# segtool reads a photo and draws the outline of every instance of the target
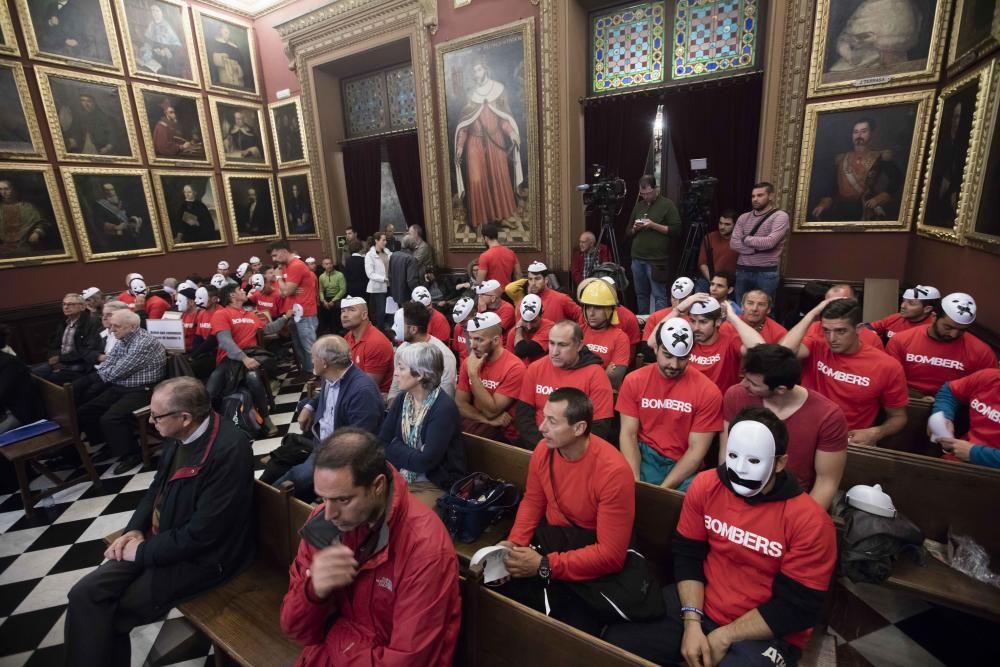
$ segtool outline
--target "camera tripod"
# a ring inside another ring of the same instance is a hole
[[[599,251],[602,241],[607,240],[610,248],[610,253],[611,259],[616,265],[621,266],[619,247],[614,227],[614,220],[615,214],[611,211],[609,207],[603,206],[599,208],[600,214],[600,231],[597,238],[596,247]]]

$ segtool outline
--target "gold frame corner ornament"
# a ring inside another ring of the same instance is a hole
[[[27,82],[27,78],[22,64],[16,61],[0,60],[0,67],[10,69],[14,80],[20,103],[21,110],[26,124],[32,149],[27,151],[0,150],[0,159],[46,159],[47,157],[35,109]],[[8,101],[8,105],[12,102]]]
[[[185,48],[191,68],[191,79],[179,77],[157,74],[139,69],[134,52],[131,33],[129,25],[126,4],[129,0],[114,0],[122,32],[122,39],[125,55],[126,66],[130,76],[151,81],[200,88],[201,84],[201,75],[194,35],[191,25],[190,7],[187,3],[180,0],[157,0],[159,2],[175,6],[180,9],[182,21],[181,30],[186,43]]]
[[[211,247],[227,246],[226,221],[224,214],[225,208],[222,198],[222,191],[217,174],[213,171],[207,170],[187,170],[153,169],[151,175],[160,217],[163,237],[169,252]],[[166,194],[162,182],[163,177],[175,177],[173,176],[207,178],[212,185],[214,197],[216,201],[220,239],[208,241],[181,243],[175,243],[173,237],[169,210],[166,200]]]
[[[203,89],[211,93],[250,98],[259,101],[261,97],[261,84],[254,26],[250,23],[235,19],[230,15],[226,15],[198,7],[191,7],[194,24],[197,48],[201,63]],[[220,85],[213,83],[211,76],[211,69],[208,61],[207,44],[202,24],[202,17],[210,18],[246,30],[247,34],[251,71],[254,81],[254,90],[250,91],[240,88]]]
[[[164,87],[136,81],[132,83],[136,109],[139,116],[139,123],[148,162],[152,166],[173,166],[210,167],[215,164],[210,144],[206,137],[212,129],[207,122],[203,97],[196,91]],[[153,141],[152,127],[146,122],[148,117],[148,110],[143,92],[157,93],[177,98],[182,98],[194,101],[196,105],[203,143],[205,147],[205,159],[190,159],[179,157],[160,157],[156,153]]]
[[[958,34],[965,4],[975,0],[957,0],[955,5],[953,26],[951,31],[947,67],[949,75],[954,75],[978,61],[983,56],[1000,46],[1000,3],[995,4],[989,35],[962,53],[958,53]]]
[[[315,203],[316,199],[314,184],[312,177],[312,170],[308,168],[303,168],[278,173],[275,180],[281,207],[281,217],[283,225],[284,238],[291,240],[321,240],[320,230],[322,227],[323,219],[317,216]],[[302,176],[306,176],[309,199],[312,207],[315,233],[311,234],[292,234],[290,227],[290,222],[285,214],[286,208],[285,192],[282,186],[282,179],[288,177]]]
[[[2,36],[4,44],[0,45],[0,54],[5,55],[20,56],[20,50],[17,43],[9,8],[6,2],[0,3],[0,33]]]
[[[268,104],[267,110],[271,131],[271,138],[274,143],[275,163],[279,169],[307,166],[309,162],[304,119],[299,95]],[[300,160],[283,161],[278,140],[278,131],[275,112],[277,109],[294,104],[299,124],[303,156]]]
[[[271,154],[269,149],[271,141],[264,105],[245,99],[233,99],[210,95],[208,101],[213,127],[213,139],[221,167],[229,169],[251,169],[272,170]],[[264,155],[264,161],[259,163],[241,161],[227,156],[224,143],[225,139],[222,135],[222,129],[218,107],[220,103],[251,108],[257,113],[257,123]]]
[[[977,231],[976,227],[981,211],[982,197],[988,185],[985,181],[991,155],[990,150],[1000,144],[993,135],[1000,135],[1000,58],[993,61],[993,70],[983,127],[983,139],[979,145],[973,166],[975,170],[970,180],[974,185],[974,194],[970,194],[970,214],[968,226],[964,237],[967,244],[980,249],[1000,252],[1000,235],[986,233]],[[995,158],[1000,165],[1000,154]],[[1000,8],[998,8],[998,16],[1000,16]]]
[[[226,210],[230,226],[230,237],[235,245],[276,240],[281,237],[281,228],[280,213],[277,207],[275,190],[277,185],[273,172],[265,172],[225,171],[222,176]],[[272,211],[275,217],[275,231],[274,235],[242,236],[239,231],[232,196],[232,189],[231,182],[238,179],[268,179]]]
[[[0,163],[0,173],[9,172],[42,173],[48,196],[53,209],[54,223],[62,240],[64,252],[47,255],[11,258],[0,258],[0,269],[15,268],[61,263],[75,262],[79,259],[70,229],[70,225],[64,209],[57,185],[57,179],[54,168],[48,164]]]
[[[29,6],[34,0],[14,0],[21,21],[22,31],[25,41],[28,57],[37,60],[83,68],[92,68],[121,75],[124,71],[116,37],[117,33],[112,13],[110,0],[97,0],[101,11],[103,24],[111,61],[110,64],[88,59],[67,56],[55,53],[42,51],[39,46]]]

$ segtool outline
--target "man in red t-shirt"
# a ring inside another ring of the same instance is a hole
[[[499,317],[494,313],[485,313],[469,319],[467,323],[472,352],[461,364],[456,395],[456,403],[460,414],[463,418],[462,431],[509,443],[517,441],[517,433],[514,427],[514,405],[520,393],[525,367],[522,361],[503,347]]]
[[[753,289],[745,293],[743,297],[741,319],[756,330],[767,343],[779,343],[788,330],[770,317],[771,305],[769,296],[764,290]]]
[[[938,442],[946,453],[946,458],[956,458],[979,465],[1000,468],[1000,368],[982,370],[960,379],[946,383],[938,393],[931,413],[942,411],[948,421],[953,436],[940,438]],[[959,403],[969,407],[969,429],[962,439],[954,438],[954,423]]]
[[[297,313],[289,325],[293,347],[303,373],[309,375],[313,373],[311,354],[311,348],[316,339],[316,331],[318,324],[318,306],[317,277],[300,258],[291,251],[290,243],[286,240],[271,241],[267,248],[273,260],[283,268],[283,274],[277,274],[277,287],[280,294],[286,299],[282,306],[288,310],[297,305],[301,307],[301,316]]]
[[[653,363],[655,356],[655,340],[652,345],[648,344],[660,323],[669,317],[678,316],[675,310],[682,301],[694,293],[694,282],[689,278],[683,276],[676,279],[670,289],[670,306],[652,313],[645,319],[643,331],[643,342],[647,344],[641,350],[646,362]],[[682,313],[680,317],[687,319],[686,315]]]
[[[387,337],[369,321],[367,303],[360,297],[347,296],[341,302],[341,323],[346,332],[345,338],[350,346],[352,361],[373,380],[383,394],[388,393],[392,383],[395,354],[392,344]]]
[[[412,290],[411,299],[421,304],[428,310],[430,317],[429,323],[426,332],[448,346],[451,341],[451,327],[446,317],[439,311],[433,307],[430,291],[425,286],[418,286]]]
[[[895,334],[915,328],[919,328],[933,321],[935,311],[939,306],[941,298],[940,292],[932,286],[917,285],[913,288],[904,291],[899,311],[884,318],[871,322],[869,326],[880,336],[885,339],[891,339]]]
[[[455,324],[451,346],[458,356],[460,361],[464,360],[469,354],[469,348],[468,337],[464,328],[464,323],[476,312],[476,301],[470,297],[462,297],[457,301],[453,307],[452,318]]]
[[[699,470],[715,435],[722,429],[722,396],[715,384],[701,373],[688,367],[688,357],[694,345],[693,333],[689,324],[681,318],[671,318],[662,323],[654,335],[656,344],[656,363],[647,365],[627,375],[618,393],[617,407],[621,420],[619,445],[637,480],[685,491]]]
[[[630,346],[626,334],[617,326],[619,322],[616,310],[617,306],[617,296],[612,286],[598,278],[584,283],[580,295],[580,303],[583,307],[584,319],[583,327],[585,345],[594,353],[600,357],[613,388],[619,387],[630,364]]]
[[[854,288],[849,284],[844,283],[842,284],[836,284],[830,287],[825,294],[825,298],[828,302],[839,298],[848,299],[856,299],[856,294]],[[884,350],[884,345],[882,340],[876,332],[867,326],[863,326],[858,331],[861,342],[880,350]],[[806,338],[813,338],[819,340],[824,339],[824,334],[822,330],[820,321],[815,321],[809,328],[806,333]]]
[[[836,532],[828,513],[803,493],[793,476],[786,473],[788,434],[782,422],[765,408],[746,408],[734,419],[726,450],[726,464],[698,474],[686,493],[672,545],[675,583],[663,589],[666,614],[658,621],[618,623],[608,628],[603,639],[658,664],[758,666],[796,664],[820,615],[837,559]]]
[[[535,261],[528,265],[527,278],[527,293],[538,295],[542,302],[547,317],[554,322],[566,319],[578,321],[581,315],[581,307],[575,303],[571,297],[564,293],[547,286],[546,279],[550,272],[548,268],[543,262]]]
[[[549,333],[549,348],[548,355],[527,367],[516,407],[516,420],[521,446],[531,450],[541,437],[539,427],[543,418],[543,408],[551,392],[563,387],[575,387],[585,392],[594,403],[594,417],[593,430],[598,436],[607,439],[610,433],[613,416],[613,390],[599,358],[584,345],[582,328],[577,324],[567,320],[554,324]]]
[[[493,222],[483,225],[482,232],[487,248],[479,257],[476,281],[482,283],[488,280],[496,280],[502,287],[512,280],[521,279],[521,270],[518,259],[514,252],[505,246],[501,245],[498,239],[499,233],[499,226]]]
[[[702,283],[701,288],[706,289],[713,275],[718,272],[724,271],[735,275],[736,267],[739,254],[731,248],[730,243],[732,233],[738,213],[731,209],[727,209],[720,214],[717,231],[713,231],[706,235],[701,245],[698,260],[698,265]]]
[[[860,304],[854,299],[839,298],[832,300],[825,300],[812,309],[781,341],[781,345],[793,351],[803,363],[803,385],[829,398],[841,408],[847,420],[849,442],[873,447],[879,441],[902,430],[907,421],[906,408],[909,398],[902,366],[899,362],[881,350],[863,343],[859,333],[862,328]],[[823,338],[808,337],[804,334],[819,316]],[[880,408],[885,409],[886,419],[882,424],[876,425]]]
[[[545,310],[539,297],[533,294],[529,294],[522,299],[519,305],[520,318],[512,329],[506,335],[506,349],[526,363],[530,363],[547,355],[548,351],[548,335],[554,322],[545,316]]]
[[[476,293],[478,297],[478,304],[477,309],[480,314],[489,311],[495,312],[500,318],[504,332],[508,331],[514,326],[516,318],[513,306],[502,298],[503,289],[501,283],[491,279],[476,287]]]
[[[764,344],[747,351],[744,361],[745,374],[741,383],[730,388],[723,397],[724,426],[720,442],[720,464],[726,462],[724,457],[728,426],[744,407],[766,407],[784,422],[789,432],[788,471],[821,507],[828,510],[838,489],[847,459],[847,423],[842,411],[834,402],[815,391],[810,391],[801,385],[802,366],[792,351],[777,344]]]
[[[990,347],[967,331],[976,318],[976,304],[972,297],[963,293],[948,294],[941,300],[936,318],[927,326],[900,332],[890,339],[887,352],[902,364],[908,386],[914,391],[924,396],[933,396],[945,383],[981,370],[995,367],[997,363],[996,355]]]
[[[584,605],[568,583],[592,580],[621,572],[625,564],[634,522],[635,488],[631,470],[621,454],[607,441],[592,433],[594,406],[587,394],[577,388],[565,387],[552,392],[544,404],[540,439],[533,448],[524,493],[508,538],[498,544],[508,549],[504,563],[512,579],[498,590],[520,602],[596,636],[606,623]],[[548,546],[543,531],[535,532],[545,524],[594,531],[594,542],[580,548],[557,550]],[[529,545],[540,545],[538,550]]]
[[[185,347],[185,351],[190,352],[193,348],[197,327],[199,311],[195,300],[197,289],[193,287],[187,287],[182,289],[178,292],[177,303],[178,309],[181,314],[182,325],[184,331]]]

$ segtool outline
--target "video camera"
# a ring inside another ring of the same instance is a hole
[[[627,193],[627,189],[625,181],[617,176],[606,174],[606,168],[599,164],[592,164],[591,174],[592,183],[579,185],[575,188],[583,193],[583,200],[585,207],[589,209],[593,207],[602,208],[612,208],[624,200]]]

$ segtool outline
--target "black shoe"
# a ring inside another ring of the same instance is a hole
[[[111,473],[115,475],[120,475],[133,469],[141,463],[141,457],[135,455],[127,457],[118,463]]]

